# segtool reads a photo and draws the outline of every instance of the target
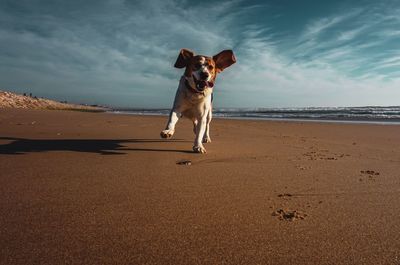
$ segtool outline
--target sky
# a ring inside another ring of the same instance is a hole
[[[359,106],[382,105],[400,105],[400,1],[385,0],[331,1],[292,0],[248,1],[233,0],[227,1],[148,0],[144,1],[122,0],[0,0],[0,90],[31,93],[38,96],[78,103],[98,104],[128,108],[168,108],[172,106],[179,79],[184,70],[172,67],[181,48],[189,48],[197,54],[211,56],[225,49],[233,49],[238,62],[218,75],[214,90],[214,106],[222,108]]]

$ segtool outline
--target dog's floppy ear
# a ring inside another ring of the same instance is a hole
[[[232,50],[225,50],[213,56],[213,59],[216,65],[216,68],[218,72],[221,72],[226,68],[230,66],[236,62],[236,60],[235,55],[234,55]]]
[[[194,52],[190,50],[186,49],[181,49],[177,59],[174,65],[174,67],[178,68],[182,68],[186,67],[191,58],[194,56]]]

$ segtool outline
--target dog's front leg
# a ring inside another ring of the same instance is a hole
[[[205,133],[203,139],[203,143],[209,143],[211,142],[210,133],[209,134],[210,129],[210,125],[212,118],[212,109],[210,108],[207,115],[206,122],[206,128]]]
[[[204,147],[202,143],[202,141],[206,128],[207,122],[206,117],[208,116],[204,115],[198,121],[197,125],[196,126],[196,135],[193,148],[194,152],[199,153],[206,153],[206,149]]]
[[[173,136],[175,130],[175,126],[179,119],[181,115],[177,110],[172,110],[170,114],[168,122],[165,130],[161,131],[160,136],[163,138],[169,138]]]

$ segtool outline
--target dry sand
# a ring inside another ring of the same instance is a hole
[[[208,155],[191,154],[193,136],[190,121],[181,120],[173,140],[159,140],[159,132],[165,125],[167,117],[143,117],[102,113],[84,113],[63,111],[11,110],[0,110],[0,264],[400,264],[400,126],[364,125],[289,122],[214,120],[212,124],[212,143],[206,144]]]

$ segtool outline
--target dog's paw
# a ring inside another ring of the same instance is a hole
[[[202,146],[193,146],[193,150],[195,153],[199,153],[204,154],[206,153],[206,149]]]
[[[205,143],[211,143],[211,138],[209,137],[204,137],[202,142]]]
[[[162,132],[161,130],[160,136],[163,138],[171,138],[173,136],[174,132],[174,130],[163,130]]]

